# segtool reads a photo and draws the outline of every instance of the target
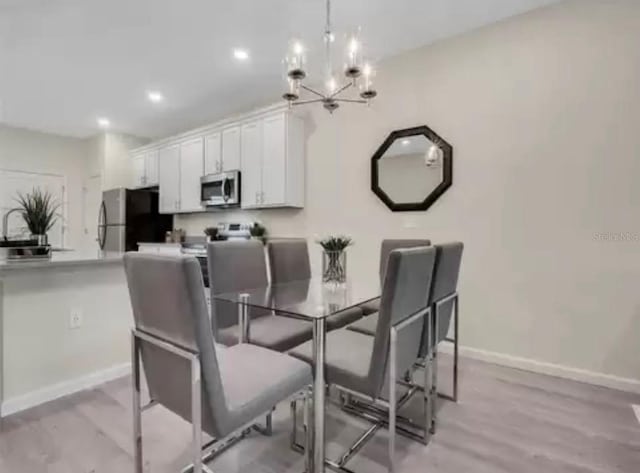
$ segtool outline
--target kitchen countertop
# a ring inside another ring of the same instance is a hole
[[[90,250],[86,251],[54,251],[50,259],[38,260],[7,261],[5,260],[0,261],[0,276],[7,273],[11,273],[15,271],[20,271],[36,269],[88,266],[94,265],[122,263],[124,253],[120,252],[103,252],[96,250]]]

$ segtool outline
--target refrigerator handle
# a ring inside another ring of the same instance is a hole
[[[98,234],[98,241],[100,249],[103,251],[106,243],[106,235],[107,215],[106,206],[103,200],[100,207],[99,215]]]

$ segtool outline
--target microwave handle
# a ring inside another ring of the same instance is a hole
[[[229,180],[226,176],[223,180],[222,185],[222,195],[224,202],[226,202],[230,199],[230,195],[231,191],[229,184]]]

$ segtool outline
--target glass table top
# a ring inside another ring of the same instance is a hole
[[[323,282],[321,277],[311,279],[271,285],[263,287],[213,295],[214,300],[230,302],[241,304],[241,295],[247,295],[246,305],[253,307],[267,309],[294,316],[310,319],[326,318],[343,310],[348,309],[380,297],[380,283],[373,284],[359,281],[355,279],[343,283]]]

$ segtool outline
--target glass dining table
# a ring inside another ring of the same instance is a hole
[[[348,279],[345,283],[325,282],[320,278],[303,280],[214,295],[214,299],[223,301],[236,303],[238,307],[238,325],[241,343],[249,339],[250,327],[248,316],[250,307],[272,310],[280,315],[309,321],[313,328],[313,423],[314,429],[311,473],[325,472],[325,361],[327,320],[342,311],[373,300],[380,296],[380,284],[363,281],[359,279]]]

